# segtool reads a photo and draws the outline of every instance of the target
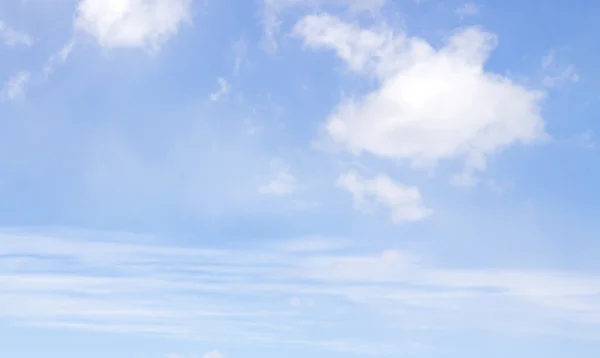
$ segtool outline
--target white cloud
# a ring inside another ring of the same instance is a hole
[[[73,49],[74,45],[75,45],[73,41],[70,41],[64,45],[60,50],[49,57],[44,66],[43,71],[46,77],[53,73],[57,65],[65,63],[70,55]]]
[[[392,219],[397,222],[412,221],[416,221],[421,220],[429,216],[432,212],[424,206],[419,189],[415,187],[409,187],[395,182],[387,176],[382,174],[377,175],[374,179],[365,179],[360,176],[356,172],[352,171],[340,176],[338,180],[338,186],[348,191],[352,194],[354,203],[356,209],[364,212],[369,212],[375,204],[380,204],[389,208],[392,213]]]
[[[25,99],[26,95],[27,86],[30,82],[31,74],[28,72],[24,71],[16,74],[10,77],[5,83],[0,93],[0,100],[16,101]]]
[[[13,28],[6,23],[0,19],[0,42],[1,42],[8,46],[17,46],[15,45],[32,46],[34,42],[32,37],[26,33],[17,30]]]
[[[567,144],[582,148],[589,149],[595,149],[596,147],[593,130],[587,129],[577,134],[566,140]]]
[[[225,358],[225,356],[223,354],[216,350],[212,351],[207,353],[203,355],[203,358]]]
[[[273,160],[271,163],[271,171],[274,177],[266,184],[261,186],[258,191],[262,194],[280,196],[290,195],[297,190],[297,183],[296,179],[292,174],[288,165],[277,160]]]
[[[76,13],[74,23],[75,28],[94,37],[100,46],[111,48],[118,47],[149,48],[156,51],[167,39],[177,33],[182,22],[190,21],[190,0],[83,0],[79,3]]]
[[[556,87],[564,83],[575,83],[579,81],[579,75],[577,70],[574,65],[567,65],[562,71],[554,75],[548,75],[544,76],[543,81],[543,85],[547,87]]]
[[[362,11],[369,11],[378,9],[384,6],[387,0],[263,0],[264,6],[268,9],[283,10],[287,8],[300,6],[309,7],[325,6],[346,7],[355,12]]]
[[[381,8],[387,3],[387,0],[263,0],[263,8],[262,19],[265,35],[263,44],[271,51],[277,49],[277,37],[279,33],[282,22],[280,18],[281,13],[288,9],[298,7],[310,7],[312,8],[324,6],[331,6],[347,8],[352,13],[371,12]]]
[[[214,102],[218,101],[219,99],[229,93],[230,87],[229,88],[229,83],[223,78],[218,78],[217,83],[218,81],[219,88],[217,91],[210,94],[210,100]]]
[[[410,330],[416,321],[420,327],[469,328],[497,331],[505,328],[512,332],[518,327],[527,327],[529,335],[538,333],[547,334],[583,335],[600,327],[600,279],[595,275],[582,272],[535,269],[507,269],[438,267],[429,259],[399,249],[372,250],[350,246],[329,250],[290,251],[273,246],[248,243],[237,249],[209,249],[139,244],[142,238],[125,235],[55,231],[51,233],[10,231],[0,232],[0,281],[0,321],[24,325],[66,329],[155,335],[205,341],[270,342],[312,345],[327,349],[338,349],[330,343],[340,341],[343,330],[333,329],[326,339],[320,333],[324,326],[335,328],[345,326],[366,334],[374,329],[405,327]],[[305,311],[294,307],[294,303],[309,303]]]
[[[496,194],[500,195],[504,193],[514,185],[513,181],[504,182],[500,182],[496,180],[492,179],[489,179],[486,184],[490,190],[491,191]]]
[[[542,56],[541,64],[543,70],[547,70],[556,64],[555,52],[552,48],[546,55]]]
[[[233,71],[234,75],[238,75],[241,69],[243,64],[248,63],[246,58],[248,49],[248,45],[245,39],[241,38],[233,44],[232,49],[235,57]]]
[[[365,29],[326,14],[306,16],[295,27],[295,34],[303,38],[306,47],[331,49],[346,62],[350,70],[375,78],[379,83],[378,89],[359,98],[350,98],[338,105],[328,118],[325,128],[331,139],[355,154],[366,152],[387,158],[407,160],[415,167],[433,167],[441,160],[461,158],[465,161],[463,176],[470,177],[486,168],[486,157],[516,143],[531,144],[546,137],[540,106],[545,93],[523,87],[502,76],[485,71],[483,66],[496,44],[496,37],[475,27],[463,29],[451,36],[443,47],[436,49],[423,39],[408,36],[384,26],[372,29]]]
[[[545,74],[542,80],[542,83],[545,87],[552,88],[560,86],[566,83],[575,83],[579,81],[579,74],[577,69],[573,64],[563,65],[559,64],[556,58],[556,53],[554,49],[551,49],[547,54],[542,57],[541,63],[542,69]]]
[[[456,13],[462,21],[465,17],[474,16],[478,14],[480,10],[480,8],[476,3],[470,2],[464,4],[456,10]]]

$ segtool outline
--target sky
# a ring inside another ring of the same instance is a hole
[[[588,0],[475,1],[451,0],[5,0],[0,7],[0,357],[184,358],[507,357],[596,357],[600,356],[600,205],[600,160],[595,133],[600,131],[600,72],[597,68],[600,3]]]

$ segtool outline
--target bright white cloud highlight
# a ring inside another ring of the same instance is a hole
[[[181,22],[190,21],[190,0],[83,0],[79,3],[76,13],[74,23],[75,28],[94,37],[100,46],[111,48],[122,47],[139,48],[143,47],[157,50],[165,41],[178,32]]]
[[[392,219],[397,222],[414,221],[422,220],[433,212],[426,208],[422,202],[421,194],[418,188],[414,187],[409,187],[395,182],[387,176],[382,174],[377,175],[374,179],[366,179],[361,177],[358,173],[352,171],[340,176],[337,182],[338,186],[352,193],[355,209],[365,212],[370,212],[376,204],[382,205],[390,209],[392,213]]]
[[[484,70],[484,65],[496,43],[496,37],[475,27],[464,29],[451,36],[443,47],[437,49],[424,40],[394,31],[384,26],[367,30],[326,14],[306,16],[295,25],[295,34],[303,39],[306,46],[315,49],[331,49],[346,62],[350,70],[377,79],[380,84],[376,90],[361,97],[346,99],[331,113],[325,125],[326,133],[336,142],[355,154],[366,152],[387,158],[407,160],[415,167],[432,167],[442,159],[463,158],[465,162],[461,182],[473,181],[474,172],[485,170],[488,156],[516,143],[531,144],[545,137],[544,123],[541,114],[541,104],[544,94],[513,83],[510,79]]]
[[[560,66],[556,58],[556,54],[554,50],[550,50],[547,54],[542,57],[542,69],[545,74],[542,80],[542,84],[546,87],[551,88],[558,87],[567,83],[575,83],[579,81],[579,74],[577,69],[572,63],[565,66]]]
[[[10,77],[5,83],[0,93],[0,100],[16,101],[25,99],[26,95],[27,87],[30,81],[31,75],[29,72],[24,71],[16,74]]]
[[[0,40],[4,45],[11,46],[21,45],[24,46],[32,46],[34,42],[33,38],[28,34],[13,28],[2,20],[0,20]]]

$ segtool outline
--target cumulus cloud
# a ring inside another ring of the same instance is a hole
[[[2,20],[0,20],[0,42],[8,46],[14,46],[18,45],[29,46],[33,45],[34,41],[32,37],[28,34],[13,28]]]
[[[269,195],[282,196],[289,195],[295,192],[297,188],[296,178],[292,174],[288,165],[277,160],[273,160],[270,166],[273,173],[273,177],[267,184],[263,185],[258,189],[261,194]]]
[[[383,205],[390,209],[392,213],[392,219],[397,222],[416,221],[424,219],[433,212],[423,205],[421,194],[418,188],[406,186],[394,181],[386,175],[380,174],[372,179],[368,179],[362,178],[357,172],[351,171],[340,176],[338,180],[338,186],[352,193],[355,209],[365,212],[369,212],[376,204]]]
[[[5,83],[0,93],[0,100],[5,100],[14,101],[21,100],[25,99],[26,95],[27,86],[30,82],[31,74],[25,71],[22,71],[10,77]]]
[[[95,38],[99,45],[110,48],[123,47],[139,48],[143,47],[157,50],[167,39],[176,34],[182,22],[190,21],[190,0],[82,0],[79,4],[75,16],[74,25],[76,29]]]
[[[441,160],[460,158],[464,160],[464,170],[456,182],[473,182],[475,172],[485,170],[488,156],[516,143],[529,144],[545,138],[544,122],[541,116],[541,103],[545,93],[521,86],[502,76],[484,70],[484,65],[496,44],[496,36],[475,27],[463,29],[453,34],[442,47],[437,49],[421,38],[412,37],[384,26],[366,29],[327,14],[305,16],[296,25],[294,31],[310,49],[332,49],[348,66],[351,71],[377,79],[379,84],[377,89],[363,96],[347,99],[338,105],[328,117],[324,130],[334,141],[354,154],[365,152],[386,158],[405,160],[415,167],[433,167]]]

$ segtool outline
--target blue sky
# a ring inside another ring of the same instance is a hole
[[[0,356],[154,358],[319,357],[597,357],[600,352],[600,255],[597,195],[600,170],[596,140],[600,76],[596,68],[599,5],[589,0],[565,1],[317,0],[194,1],[190,0],[27,0],[0,3],[0,336]]]

